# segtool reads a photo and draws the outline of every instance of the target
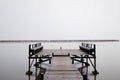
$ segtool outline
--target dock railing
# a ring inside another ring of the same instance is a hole
[[[36,69],[35,75],[37,79],[37,71],[38,73],[37,68],[40,68],[39,75],[41,76],[41,80],[43,80],[45,71],[46,69],[41,67],[41,63],[46,61],[50,61],[48,62],[51,63],[51,58],[53,58],[48,56],[50,55],[44,55],[40,53],[43,49],[43,45],[42,47],[41,43],[38,43],[34,44],[29,44],[29,49],[28,53],[29,51],[28,56],[28,72],[27,70],[26,75],[28,75],[30,79],[30,75],[34,74],[33,73],[33,71],[31,71],[31,67],[34,65]]]
[[[28,62],[28,72],[27,70],[26,75],[29,75],[29,80],[30,80],[30,75],[34,74],[33,73],[33,71],[31,71],[31,67],[34,65],[36,70],[35,72],[36,80],[38,79],[43,80],[44,80],[44,76],[46,69],[41,66],[41,63],[47,61],[49,61],[49,64],[51,64],[51,61],[52,57],[62,57],[71,57],[72,61],[72,63],[73,65],[75,60],[76,61],[80,63],[82,63],[82,67],[81,65],[79,69],[78,69],[81,73],[83,76],[83,80],[86,80],[88,75],[88,66],[90,66],[90,63],[92,65],[93,69],[94,69],[92,73],[95,74],[93,75],[99,74],[99,73],[96,68],[96,45],[94,44],[85,43],[81,43],[81,46],[80,44],[79,49],[81,54],[79,55],[75,54],[77,55],[73,55],[71,56],[69,52],[68,55],[58,55],[51,53],[52,56],[48,55],[44,55],[43,52],[44,52],[43,49],[43,45],[42,47],[41,43],[36,43],[38,44],[30,44],[29,47]],[[38,70],[36,69],[39,68],[40,72],[39,70],[39,74],[37,74]],[[86,73],[82,71],[85,69]]]
[[[88,68],[89,65],[91,64],[94,70],[92,73],[95,75],[100,73],[97,71],[97,69],[96,69],[96,45],[95,44],[90,44],[90,43],[81,43],[81,45],[79,46],[79,48],[82,52],[84,52],[85,54],[82,54],[80,57],[79,55],[73,55],[73,57],[71,57],[72,58],[72,64],[74,64],[74,61],[76,61],[82,63],[81,73],[83,74],[83,71],[82,70],[83,70],[83,68]],[[86,70],[86,76],[88,72],[88,69]],[[92,59],[94,59],[92,60]],[[89,60],[89,62],[88,61]],[[91,62],[89,63],[89,62]],[[79,60],[78,59],[79,59]],[[85,65],[85,66],[84,65]]]

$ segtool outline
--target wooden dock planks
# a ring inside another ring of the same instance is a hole
[[[41,54],[46,55],[51,55],[53,53],[56,55],[65,55],[69,53],[71,54],[69,55],[78,55],[87,54],[79,49],[61,49],[63,50],[57,49],[44,49],[39,53],[37,54],[39,55],[43,55]]]
[[[31,49],[31,47],[35,47],[33,45],[29,45],[29,68],[27,72],[26,73],[27,75],[31,75],[32,73],[31,69],[30,71],[31,65],[34,62],[32,61],[31,63],[31,59],[35,59],[36,63],[35,61],[36,68],[40,68],[40,71],[38,76],[41,76],[37,78],[37,70],[36,73],[36,79],[45,80],[87,80],[88,70],[86,70],[86,74],[85,72],[84,76],[82,71],[80,75],[80,73],[74,65],[74,61],[76,61],[82,64],[81,65],[80,67],[79,65],[79,70],[81,71],[80,69],[86,68],[89,66],[86,64],[89,64],[88,60],[89,58],[90,64],[91,62],[93,69],[94,67],[94,71],[92,73],[95,75],[100,73],[98,71],[97,73],[96,66],[96,48],[95,44],[92,44],[82,43],[82,45],[81,47],[80,45],[80,49],[61,49],[63,48],[57,49],[44,49],[40,47],[39,48],[35,48],[35,50]],[[49,64],[45,64],[42,62],[47,62],[45,61],[49,61]],[[35,56],[31,56],[31,52],[33,55]],[[93,61],[91,60],[92,58],[93,60]],[[51,60],[52,57],[52,61]],[[50,63],[52,62],[52,64]],[[82,46],[82,49],[81,48]],[[39,64],[41,65],[38,65]]]
[[[47,70],[44,76],[44,80],[82,80],[82,76],[75,66],[71,63],[71,61],[70,57],[53,57],[52,62],[53,63],[49,65]]]

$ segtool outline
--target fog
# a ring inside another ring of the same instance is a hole
[[[0,40],[4,40],[17,39],[23,40],[28,39],[36,40],[37,39],[84,39],[119,39],[120,33],[120,8],[120,0],[0,0]]]

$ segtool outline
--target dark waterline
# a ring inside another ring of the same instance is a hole
[[[119,40],[111,39],[107,39],[103,40],[0,40],[0,42],[119,42]]]

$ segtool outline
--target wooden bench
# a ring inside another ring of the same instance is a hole
[[[74,61],[76,61],[82,63],[82,68],[81,69],[83,69],[83,65],[86,65],[84,67],[88,67],[90,64],[91,63],[92,66],[94,68],[93,74],[98,74],[97,70],[96,70],[96,45],[95,44],[89,44],[89,43],[81,43],[81,45],[79,46],[80,51],[82,51],[83,53],[86,53],[79,56],[79,55],[72,55],[71,59],[72,59],[72,64],[74,64]],[[93,59],[93,61],[91,59]],[[88,61],[89,60],[89,62]],[[89,63],[89,62],[91,62]]]
[[[79,46],[79,49],[86,53],[86,54],[90,55],[94,57],[96,57],[96,51],[95,53],[96,48],[95,44],[82,43],[81,42],[81,46]]]
[[[40,68],[41,70],[42,71],[46,71],[41,69],[45,69],[43,68],[41,68],[41,63],[46,61],[50,61],[48,62],[51,63],[51,58],[53,58],[48,55],[44,55],[39,53],[43,50],[43,45],[42,47],[41,43],[37,43],[35,44],[31,44],[29,45],[29,49],[28,62],[28,72],[27,70],[26,75],[32,75],[33,71],[32,73],[31,68],[33,64],[34,63],[36,63],[33,65],[37,68]],[[39,54],[41,55],[38,55]],[[34,61],[35,61],[36,62],[34,62]],[[42,73],[43,72],[41,72],[41,73]],[[44,72],[44,73],[45,73],[46,72]]]

